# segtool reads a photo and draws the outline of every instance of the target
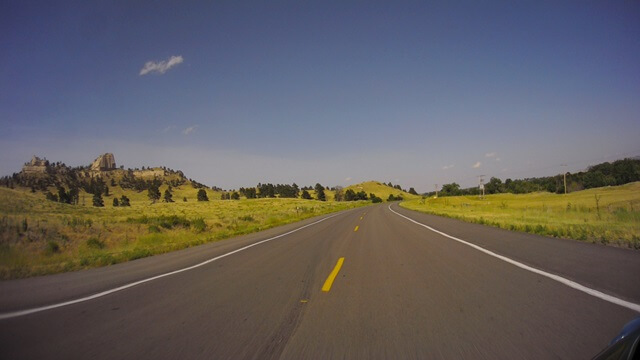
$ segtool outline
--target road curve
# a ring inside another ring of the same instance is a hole
[[[398,215],[391,210],[440,231],[532,267],[562,277],[637,305],[640,301],[640,252],[511,232],[408,211],[393,204],[350,210],[312,225],[319,218],[226,241],[101,269],[24,280],[0,282],[0,314],[77,299],[172,271],[182,269],[305,226],[299,230],[192,269],[150,281],[88,301],[0,321],[0,358],[38,359],[133,358],[299,359],[456,358],[555,358],[580,359],[593,357],[637,312],[590,295],[501,260],[418,225]],[[332,274],[329,290],[321,291]]]

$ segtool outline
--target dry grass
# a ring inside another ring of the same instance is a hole
[[[567,194],[553,194],[545,192],[519,195],[509,194],[490,195],[483,199],[473,196],[446,197],[415,200],[404,202],[400,205],[406,208],[433,214],[446,216],[507,229],[544,235],[640,249],[640,183],[636,182],[622,186],[591,189]]]
[[[15,190],[0,188],[0,278],[8,279],[60,272],[107,265],[180,249],[266,229],[319,215],[369,204],[368,202],[325,202],[297,199],[283,199],[219,200],[221,194],[208,190],[209,202],[196,202],[196,190],[189,186],[174,188],[173,203],[150,203],[145,191],[139,193],[112,187],[112,195],[104,198],[105,208],[96,208],[91,205],[92,195],[81,193],[79,205],[60,204],[44,200],[44,195],[39,193],[32,194],[26,189]],[[124,194],[131,199],[131,207],[112,207],[113,198]]]

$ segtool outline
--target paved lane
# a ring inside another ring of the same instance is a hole
[[[210,264],[83,303],[0,321],[0,358],[216,358],[220,359],[381,358],[591,358],[637,313],[593,297],[546,278],[521,269],[418,226],[389,211],[386,204],[352,210],[296,232],[224,258]],[[34,283],[45,289],[63,288],[53,299],[68,298],[163,271],[162,258],[143,259],[149,274],[134,261],[93,272],[1,283],[1,291],[23,289],[24,295],[1,295],[2,312],[20,308],[21,303],[38,304],[47,301],[47,293],[31,289]],[[540,241],[534,251],[516,253],[522,261],[545,267],[561,266],[556,259],[548,264],[541,260],[546,245],[554,252],[565,251],[571,268],[585,261],[606,266],[599,270],[563,271],[595,287],[603,277],[595,275],[601,271],[624,277],[611,288],[605,283],[600,289],[639,303],[635,290],[639,287],[640,257],[638,252],[599,247],[595,251],[580,250],[585,244],[570,242],[564,251]],[[167,271],[294,229],[290,227],[205,246],[165,257]],[[466,240],[501,239],[507,246],[492,243],[493,250],[507,252],[517,250],[521,235],[461,222],[446,223],[442,231],[465,231]],[[328,292],[320,290],[341,256],[345,259]],[[393,209],[424,223],[442,220],[393,207]],[[97,287],[88,285],[91,279],[104,279]],[[136,270],[124,280],[120,279],[127,269]]]

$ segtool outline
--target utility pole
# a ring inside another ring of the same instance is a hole
[[[566,169],[563,173],[564,181],[564,193],[566,196],[567,192],[566,177]],[[562,167],[567,167],[567,164],[561,164]]]
[[[480,190],[482,193],[481,198],[484,199],[484,188],[483,179],[485,175],[480,175],[478,176],[479,180],[479,198],[480,196]]]

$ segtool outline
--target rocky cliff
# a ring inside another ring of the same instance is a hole
[[[96,159],[95,159],[91,166],[91,171],[106,171],[116,169],[115,156],[111,153],[108,153],[101,155]]]
[[[45,173],[49,162],[45,159],[41,159],[38,157],[34,155],[29,163],[24,164],[23,169],[22,167],[22,172],[26,174],[39,173]]]

